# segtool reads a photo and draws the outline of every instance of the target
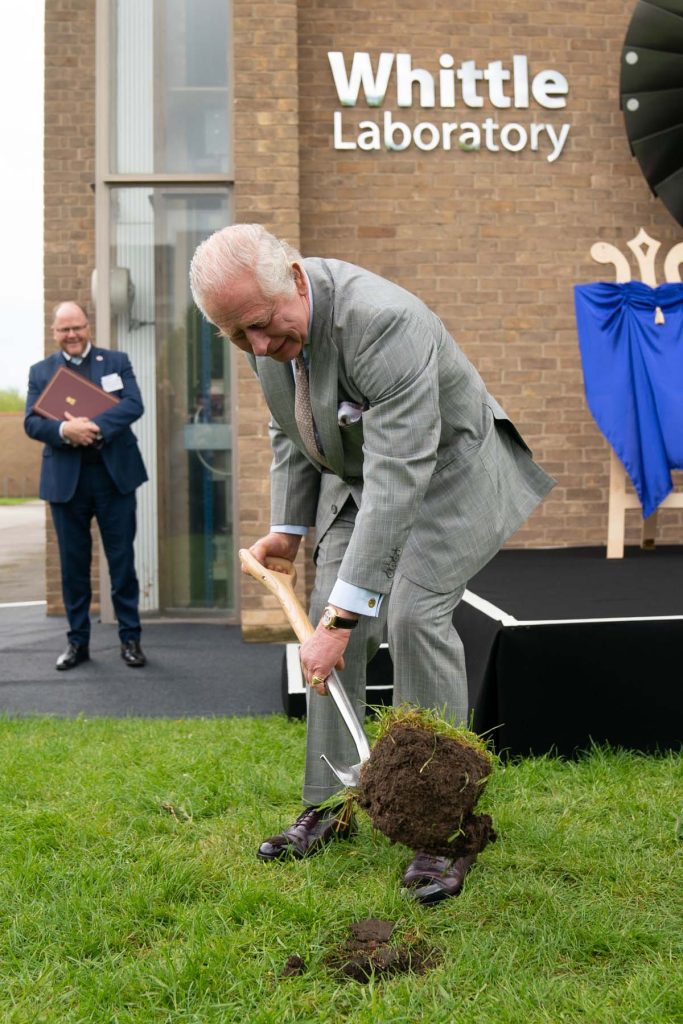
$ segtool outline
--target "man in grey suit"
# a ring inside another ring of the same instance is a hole
[[[291,827],[263,842],[257,854],[264,861],[315,854],[332,839],[349,837],[355,825],[340,826],[335,808],[319,806],[338,790],[338,782],[319,755],[347,765],[357,760],[355,748],[326,692],[324,681],[335,665],[345,664],[341,679],[362,718],[366,664],[376,651],[386,627],[394,669],[394,701],[439,708],[460,721],[467,718],[468,705],[464,653],[451,619],[468,581],[492,557],[552,488],[553,482],[533,461],[528,447],[436,315],[411,293],[357,266],[335,260],[306,258],[258,225],[236,225],[217,232],[198,247],[189,272],[194,299],[206,317],[250,359],[271,413],[271,530],[250,548],[261,564],[271,555],[295,559],[302,536],[314,526],[316,576],[311,601],[311,618],[318,628],[300,649],[302,672],[309,686],[306,767],[303,794],[304,810]],[[458,894],[473,859],[446,860],[418,853],[403,878],[414,898],[427,902]],[[313,425],[311,432],[301,411],[300,375],[305,375]]]

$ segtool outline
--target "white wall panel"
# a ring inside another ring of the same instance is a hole
[[[154,75],[153,0],[118,0],[116,81],[114,91],[117,107],[114,122],[116,126],[116,170],[120,173],[150,173],[154,171],[153,125],[154,99]]]
[[[146,413],[134,426],[150,479],[138,492],[138,534],[136,540],[136,566],[141,588],[140,607],[142,611],[154,611],[159,609],[159,559],[157,538],[158,506],[157,497],[156,392],[155,293],[154,268],[154,214],[150,198],[153,190],[146,188],[117,189],[113,194],[116,210],[114,229],[116,263],[129,269],[135,292],[131,312],[117,317],[117,347],[129,354],[140,386]]]

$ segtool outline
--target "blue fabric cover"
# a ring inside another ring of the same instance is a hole
[[[587,404],[598,425],[622,462],[640,499],[645,517],[649,516],[673,489],[671,470],[683,468],[683,283],[672,283],[653,288],[635,280],[625,284],[599,283],[574,286],[576,316]],[[663,315],[664,323],[656,323],[657,306]]]

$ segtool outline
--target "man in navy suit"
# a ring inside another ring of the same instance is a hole
[[[25,420],[26,434],[44,444],[39,496],[50,503],[60,554],[63,599],[69,624],[67,648],[56,661],[57,671],[69,670],[89,658],[91,582],[91,523],[93,515],[97,521],[109,567],[112,599],[118,624],[122,658],[129,667],[144,667],[146,659],[140,645],[139,588],[134,563],[133,545],[136,529],[136,488],[148,478],[135,436],[129,426],[143,415],[143,402],[130,362],[126,353],[93,347],[87,313],[81,305],[71,300],[59,303],[54,309],[53,336],[60,350],[30,368]],[[69,368],[119,399],[119,403],[93,419],[66,414],[63,421],[50,420],[32,411],[37,399],[61,365]]]

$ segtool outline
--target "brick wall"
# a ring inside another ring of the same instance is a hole
[[[235,192],[234,210],[235,222],[258,222],[296,246],[300,245],[298,46],[297,3],[293,0],[272,3],[237,0],[233,6]],[[269,530],[269,470],[271,455],[267,432],[268,413],[257,383],[245,359],[238,357],[238,435],[240,508],[239,517],[239,547],[246,547]],[[252,640],[292,638],[274,597],[249,578],[243,578],[241,590],[241,619],[244,638]],[[299,592],[303,600],[307,582],[304,557],[298,558]]]
[[[44,282],[46,354],[54,350],[51,331],[52,309],[57,302],[71,297],[90,308],[90,276],[95,264],[95,203],[91,185],[95,176],[95,5],[89,0],[46,0],[45,9]],[[48,517],[47,542],[47,614],[62,614],[59,561],[55,537]],[[94,588],[97,605],[97,564],[95,559]]]
[[[37,497],[39,480],[42,446],[38,445],[26,435],[23,426],[24,412],[0,412],[0,497]]]
[[[304,253],[337,257],[364,265],[418,293],[445,321],[464,350],[481,371],[488,386],[526,436],[539,461],[559,482],[549,498],[512,540],[512,546],[604,545],[606,540],[609,451],[586,407],[576,336],[572,291],[573,284],[611,278],[610,270],[592,262],[589,249],[597,239],[623,246],[642,227],[662,243],[659,279],[664,256],[682,233],[661,202],[653,198],[627,143],[618,96],[621,48],[634,5],[612,0],[461,0],[449,5],[430,0],[380,0],[369,6],[356,0],[300,0],[299,15],[301,182],[301,242]],[[464,108],[456,88],[456,109],[397,108],[393,75],[383,108],[375,112],[362,101],[342,113],[345,125],[380,119],[384,110],[406,123],[494,119],[498,121],[570,123],[570,133],[562,155],[550,164],[540,152],[420,151],[413,146],[402,152],[333,149],[332,112],[341,109],[326,56],[329,50],[344,52],[348,67],[354,51],[411,53],[414,65],[438,74],[440,54],[450,53],[456,61],[475,60],[480,68],[497,59],[509,68],[513,54],[527,54],[531,76],[544,68],[557,69],[569,79],[569,95],[565,110],[545,110],[532,101],[528,110],[496,110],[487,98],[481,109]],[[675,510],[661,512],[658,542],[683,540],[683,516]],[[638,513],[633,512],[626,542],[637,542]]]

